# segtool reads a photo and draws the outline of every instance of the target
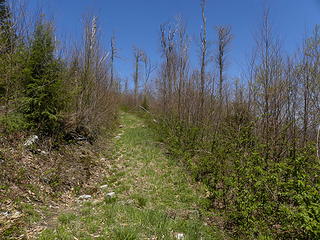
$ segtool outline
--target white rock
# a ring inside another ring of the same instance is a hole
[[[10,214],[10,212],[8,211],[4,211],[6,212],[1,212],[0,214],[4,216],[9,216]]]
[[[111,193],[107,193],[106,196],[108,198],[113,198],[115,196],[115,192],[109,192]]]
[[[80,197],[79,195],[79,200],[87,200],[93,197],[90,195],[81,195]]]
[[[49,153],[47,152],[43,150],[42,149],[41,154],[46,155]]]
[[[13,219],[20,218],[22,215],[22,213],[18,211],[16,211],[16,212],[12,214],[11,218]]]
[[[108,185],[106,184],[101,186],[100,185],[100,189],[104,189],[108,188]]]
[[[181,240],[185,239],[185,237],[183,233],[176,233],[175,235],[176,239]]]
[[[39,138],[37,135],[34,135],[30,136],[24,144],[24,146],[29,146],[36,142]]]
[[[3,211],[5,212],[0,212],[0,215],[2,215],[6,217],[15,218],[17,218],[21,216],[22,215],[21,212],[17,211],[13,212],[9,211]]]

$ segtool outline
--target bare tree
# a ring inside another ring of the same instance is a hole
[[[284,66],[279,43],[273,35],[272,29],[269,17],[269,11],[268,9],[264,11],[263,20],[259,35],[256,40],[257,45],[254,75],[255,75],[255,103],[258,111],[257,113],[261,120],[261,135],[266,147],[265,152],[265,158],[266,160],[270,158],[270,150],[277,145],[277,136],[279,136],[281,116],[281,112],[283,112],[284,104],[284,96],[282,90],[284,82],[283,79]],[[278,144],[277,148],[279,148]]]
[[[204,105],[204,100],[206,75],[207,55],[208,50],[207,35],[207,19],[205,15],[206,0],[201,0],[200,7],[201,5],[202,22],[202,26],[200,35],[201,47],[200,46],[201,54],[201,61],[200,80],[200,118],[202,117]]]
[[[106,53],[102,51],[100,44],[98,22],[95,16],[85,18],[84,33],[85,43],[84,41],[83,51],[76,49],[69,72],[72,77],[74,92],[75,90],[74,98],[76,109],[73,114],[73,119],[70,124],[78,127],[96,129],[104,118],[105,120],[104,114],[109,113],[111,118],[113,116],[114,112],[116,93],[111,87],[110,66]]]
[[[114,66],[115,58],[116,58],[118,53],[118,49],[116,47],[116,38],[114,33],[111,38],[110,45],[111,43],[111,57],[110,55],[111,61],[111,82],[110,82],[112,89],[114,86]]]
[[[133,47],[134,55],[135,72],[134,73],[134,100],[136,105],[138,103],[138,99],[139,83],[139,70],[140,62],[143,60],[144,52],[140,49],[136,47]]]
[[[228,26],[218,26],[216,28],[218,39],[218,49],[216,59],[219,69],[219,85],[218,90],[219,88],[219,94],[218,92],[220,104],[222,104],[223,100],[223,94],[224,74],[226,66],[226,53],[227,55],[229,49],[228,48],[230,43],[232,39],[231,28]]]
[[[176,35],[177,33],[176,26],[172,26],[171,24],[163,24],[160,26],[161,42],[161,47],[162,55],[165,59],[162,65],[160,83],[161,93],[163,101],[163,110],[165,113],[167,109],[171,108],[171,104],[172,100],[174,86],[176,82],[177,75],[176,66],[177,68],[176,61],[177,63],[176,50]]]
[[[152,73],[156,68],[153,64],[152,66],[151,60],[145,52],[143,52],[142,58],[141,60],[143,64],[144,68],[144,82],[143,86],[144,90],[144,95],[146,95],[148,83],[151,75]]]
[[[179,118],[180,120],[184,114],[185,116],[185,109],[181,105],[187,101],[187,97],[185,91],[186,86],[188,78],[189,64],[189,38],[186,32],[186,28],[184,23],[181,18],[178,21],[177,34],[178,32],[177,55],[177,64],[178,78],[178,82],[176,85],[176,90],[178,97],[178,104],[177,109]]]

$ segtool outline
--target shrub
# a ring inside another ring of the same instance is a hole
[[[13,133],[22,131],[27,130],[30,126],[30,125],[25,118],[23,114],[17,112],[13,112],[15,113],[12,113],[0,116],[0,125],[4,127],[3,131],[8,134],[12,134]]]
[[[30,49],[30,56],[27,61],[26,67],[23,72],[24,74],[25,96],[23,100],[22,111],[33,127],[45,133],[50,135],[60,127],[59,117],[59,113],[62,108],[62,104],[59,92],[61,88],[61,82],[59,79],[59,74],[61,66],[59,62],[54,56],[55,47],[54,44],[52,26],[48,23],[44,23],[42,20],[37,23]]]
[[[264,153],[265,147],[254,134],[253,124],[249,121],[240,122],[232,117],[225,121],[221,131],[196,127],[170,118],[160,118],[154,126],[160,134],[161,140],[165,142],[175,159],[181,159],[187,168],[197,180],[200,180],[207,185],[211,193],[210,198],[213,207],[223,211],[227,217],[226,228],[232,228],[235,237],[249,239],[320,239],[320,183],[319,173],[320,165],[316,157],[314,145],[299,149],[294,157],[286,156],[279,158],[266,158]]]

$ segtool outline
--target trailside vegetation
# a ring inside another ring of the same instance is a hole
[[[49,21],[44,14],[32,14],[18,1],[10,1],[0,0],[0,216],[0,239],[34,238],[29,235],[32,226],[42,223],[51,213],[51,205],[60,205],[67,194],[76,198],[81,194],[94,193],[96,184],[105,172],[106,168],[101,157],[103,151],[109,151],[111,135],[118,118],[119,82],[114,69],[110,72],[112,60],[100,44],[100,34],[98,18],[91,16],[85,17],[83,27],[83,42],[66,43],[67,49],[58,38],[53,21]],[[36,235],[37,230],[31,233]]]
[[[200,36],[200,61],[199,69],[192,70],[189,66],[189,39],[182,21],[173,22],[161,26],[160,31],[162,62],[155,82],[154,97],[151,109],[155,118],[151,123],[160,134],[161,140],[165,142],[173,159],[179,159],[195,179],[206,184],[210,192],[211,207],[224,216],[224,224],[233,237],[247,239],[320,239],[320,161],[317,155],[317,131],[319,123],[319,70],[320,48],[319,26],[315,27],[313,33],[305,39],[301,47],[294,56],[289,56],[284,53],[278,40],[275,36],[270,23],[269,9],[264,12],[262,22],[256,37],[256,44],[242,79],[229,79],[227,75],[228,55],[233,40],[232,29],[228,26],[216,26],[217,39],[214,49],[208,50],[207,30],[208,26],[205,14],[205,1],[201,1],[201,8],[203,24]],[[215,71],[210,73],[206,67],[209,63],[214,65]],[[213,50],[214,56],[207,56]]]
[[[1,73],[0,78],[1,107],[0,111],[1,133],[7,136],[23,131],[27,134],[33,133],[55,139],[73,139],[78,137],[95,138],[101,126],[110,127],[115,123],[117,112],[118,80],[111,77],[110,70],[111,61],[100,45],[98,22],[96,17],[87,17],[84,22],[84,41],[80,44],[74,44],[79,47],[64,52],[71,54],[61,54],[62,50],[55,34],[54,23],[49,21],[40,13],[32,27],[26,24],[26,14],[22,12],[12,12],[14,8],[5,1],[1,0],[0,5],[0,69]],[[29,31],[20,31],[25,28]]]

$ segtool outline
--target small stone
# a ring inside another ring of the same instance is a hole
[[[104,189],[108,188],[108,185],[106,184],[101,186],[100,185],[100,189]]]
[[[22,215],[22,213],[18,211],[16,211],[16,212],[12,214],[13,215],[9,217],[12,219],[20,218]]]
[[[87,200],[92,198],[92,196],[90,195],[81,195],[81,197],[80,195],[78,199],[81,200]]]
[[[43,150],[42,149],[41,154],[46,155],[49,153],[47,152]]]
[[[24,144],[24,146],[29,146],[35,143],[39,138],[37,135],[32,135],[34,136],[30,136]]]
[[[181,240],[185,239],[185,237],[183,233],[176,233],[175,235],[176,239]]]
[[[115,192],[109,192],[111,193],[107,193],[106,196],[108,198],[113,198],[115,196]]]
[[[0,214],[4,216],[9,216],[10,214],[10,212],[8,211],[4,211],[6,212],[1,212]]]

